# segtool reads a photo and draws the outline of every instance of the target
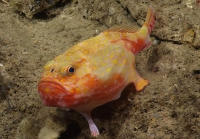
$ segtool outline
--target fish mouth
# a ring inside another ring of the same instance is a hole
[[[39,81],[38,86],[38,91],[43,103],[47,106],[64,107],[68,107],[68,100],[69,100],[73,97],[73,93],[71,92],[73,89],[74,88],[70,88],[70,90],[66,89],[63,85],[55,81],[45,80],[47,79]]]

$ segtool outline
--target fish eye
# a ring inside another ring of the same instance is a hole
[[[51,73],[55,71],[55,68],[52,68],[50,72],[51,72]]]
[[[67,69],[67,75],[71,75],[75,72],[75,68],[73,66],[69,66]]]

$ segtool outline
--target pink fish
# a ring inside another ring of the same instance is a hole
[[[95,108],[106,103],[119,98],[123,89],[129,84],[133,83],[137,91],[141,91],[144,87],[148,85],[148,81],[139,76],[139,75],[135,69],[135,54],[136,54],[151,44],[149,37],[155,22],[155,17],[152,9],[150,6],[144,25],[139,29],[130,26],[124,27],[115,27],[104,31],[97,36],[76,44],[65,52],[46,64],[40,82],[39,80],[38,89],[39,93],[44,105],[49,106],[72,109],[82,114],[87,120],[89,124],[91,135],[95,137],[99,135],[99,131],[91,117],[91,111]]]

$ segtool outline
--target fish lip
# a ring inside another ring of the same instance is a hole
[[[54,80],[50,79],[46,78],[48,79],[44,78],[46,79],[41,79],[38,83],[38,88],[40,84],[43,83],[49,83],[54,84],[58,86],[64,90],[68,91],[64,88],[66,87],[62,87],[64,86],[62,85],[58,82]]]
[[[52,79],[43,78],[39,81],[38,86],[38,91],[39,95],[42,100],[43,104],[47,106],[60,107],[70,107],[70,104],[67,104],[68,100],[70,103],[70,101],[73,97],[74,94],[72,93],[61,84],[57,81]],[[70,88],[68,89],[72,89],[74,88]],[[64,104],[66,105],[63,105]]]
[[[38,91],[41,95],[41,91],[40,93],[39,89],[41,85],[41,83],[48,83],[53,84],[58,87],[60,88],[58,89],[61,89],[64,93],[65,91],[66,96],[68,93],[69,95],[71,91],[68,90],[68,89],[76,91],[74,90],[77,90],[73,87],[69,85],[65,85],[67,86],[67,88],[59,82],[54,79],[50,78],[42,78],[38,83]],[[58,96],[57,96],[58,98],[60,97]],[[74,91],[73,93],[75,93]]]
[[[63,95],[67,95],[68,93],[68,92],[61,84],[54,80],[50,79],[41,79],[38,84],[38,92],[40,96],[40,98],[41,98],[44,105],[49,106],[57,106],[57,103],[59,99],[63,97]]]
[[[38,84],[38,91],[40,95],[41,98],[43,98],[43,96],[47,94],[44,90],[48,88],[50,89],[55,88],[59,89],[60,91],[64,93],[65,92],[67,92],[67,90],[59,83],[55,81],[43,79],[39,81]],[[50,84],[52,86],[47,86]]]

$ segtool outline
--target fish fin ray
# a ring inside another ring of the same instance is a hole
[[[146,24],[148,28],[148,32],[150,33],[154,27],[156,18],[155,15],[154,11],[151,5],[150,7],[147,14],[145,21],[145,26]]]

